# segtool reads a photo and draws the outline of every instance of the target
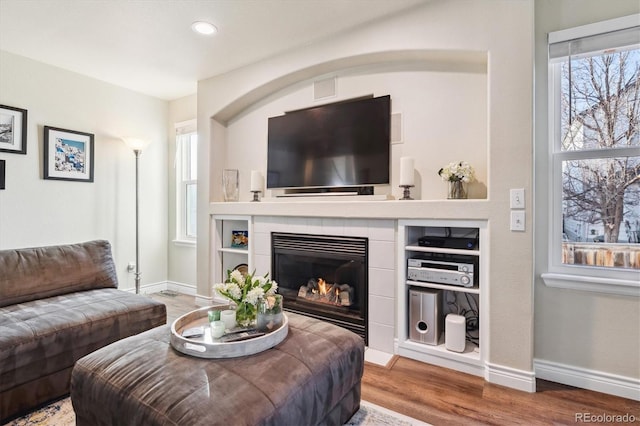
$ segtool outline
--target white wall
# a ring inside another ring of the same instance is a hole
[[[487,150],[486,189],[489,202],[490,254],[490,322],[489,363],[504,367],[502,378],[519,374],[533,387],[529,374],[533,368],[532,234],[531,229],[532,156],[533,2],[503,0],[467,1],[449,0],[430,2],[410,12],[238,70],[231,73],[198,82],[198,133],[203,143],[199,168],[199,224],[207,220],[209,201],[221,201],[220,173],[234,148],[227,143],[227,137],[233,130],[233,118],[282,89],[296,90],[296,85],[311,79],[361,66],[370,66],[376,62],[393,63],[407,61],[437,66],[451,59],[477,62],[478,53],[487,60],[487,95],[486,130]],[[527,230],[522,233],[509,232],[509,188],[524,188],[526,195]],[[209,229],[199,226],[198,265],[198,293],[204,297],[210,295],[209,245],[203,244],[209,238]],[[438,154],[426,143],[421,149],[417,138],[411,154],[425,158]],[[423,111],[433,111],[438,101],[423,90],[417,90],[424,104]],[[419,173],[425,179],[436,171],[425,163],[419,163]],[[469,141],[450,141],[465,150],[482,137]],[[451,159],[436,158],[435,165]],[[500,383],[501,372],[491,378]],[[423,211],[425,218],[438,212]],[[253,155],[259,157],[265,155],[257,149]],[[249,166],[242,169],[246,178]],[[448,123],[458,124],[453,117]]]
[[[0,152],[0,159],[6,160],[6,190],[0,191],[0,249],[71,243],[104,238],[111,242],[119,280],[119,288],[129,290],[134,288],[133,274],[126,272],[127,262],[135,260],[135,156],[119,138],[130,136],[142,137],[152,141],[140,157],[140,226],[142,285],[167,281],[167,136],[168,108],[167,102],[9,53],[0,51],[0,104],[28,109],[28,127],[27,156]],[[91,133],[95,135],[95,174],[94,183],[42,180],[43,129],[45,125]]]
[[[169,125],[168,130],[169,134],[168,161],[167,165],[168,173],[168,197],[169,201],[168,210],[168,236],[169,240],[168,251],[168,287],[185,294],[196,294],[196,246],[175,241],[177,228],[176,219],[176,170],[175,166],[176,148],[175,123],[196,119],[197,99],[196,94],[174,100],[169,103]]]
[[[542,0],[535,2],[536,24],[536,92],[535,96],[536,108],[535,146],[536,156],[536,226],[535,335],[535,357],[538,363],[558,368],[558,374],[545,377],[571,384],[609,391],[606,384],[635,387],[634,396],[639,400],[640,372],[640,301],[637,297],[618,296],[546,287],[539,276],[546,271],[547,250],[550,244],[548,237],[548,182],[549,170],[548,158],[547,33],[623,16],[640,13],[640,3],[636,0],[620,0],[613,2],[602,2],[598,0]]]

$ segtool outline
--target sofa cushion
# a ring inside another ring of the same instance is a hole
[[[117,288],[117,277],[114,263],[112,258],[110,242],[101,240],[83,243],[57,246],[4,250],[0,250],[0,307],[8,306],[14,304],[78,291],[101,288]]]
[[[166,305],[141,295],[136,295],[115,289],[107,288],[72,293],[0,308],[0,395],[6,390],[51,374],[73,366],[76,360],[95,350],[122,338],[127,337],[166,323]]]

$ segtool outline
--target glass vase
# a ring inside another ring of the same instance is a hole
[[[222,176],[223,184],[223,193],[225,201],[238,201],[239,197],[239,171],[236,169],[225,169]]]
[[[459,179],[455,181],[448,181],[448,194],[447,199],[468,199],[467,184]]]
[[[257,329],[264,332],[270,332],[280,327],[283,322],[283,296],[278,294],[279,295],[267,296],[258,303],[257,310]]]
[[[236,323],[241,327],[250,327],[256,324],[256,307],[248,302],[241,302],[237,305],[236,312]]]

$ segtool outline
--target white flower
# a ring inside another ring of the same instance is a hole
[[[243,283],[244,281],[244,277],[240,271],[236,269],[235,270],[231,272],[230,277],[231,280],[236,282],[239,283]]]
[[[239,299],[242,297],[242,291],[240,287],[236,284],[234,283],[230,283],[227,292],[231,295],[232,298]]]
[[[254,305],[257,304],[258,300],[264,296],[264,291],[262,287],[255,287],[248,291],[246,297],[246,301],[249,303]]]
[[[275,281],[271,281],[272,286],[271,287],[268,291],[267,294],[270,295],[274,295],[277,291],[278,287],[278,283]]]
[[[473,168],[468,162],[464,161],[458,162],[453,162],[440,169],[438,173],[444,181],[462,181],[466,183],[474,182],[475,178],[475,173]]]

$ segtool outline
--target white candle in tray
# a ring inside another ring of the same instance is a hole
[[[414,186],[414,159],[411,157],[401,157],[400,162],[400,186]]]

